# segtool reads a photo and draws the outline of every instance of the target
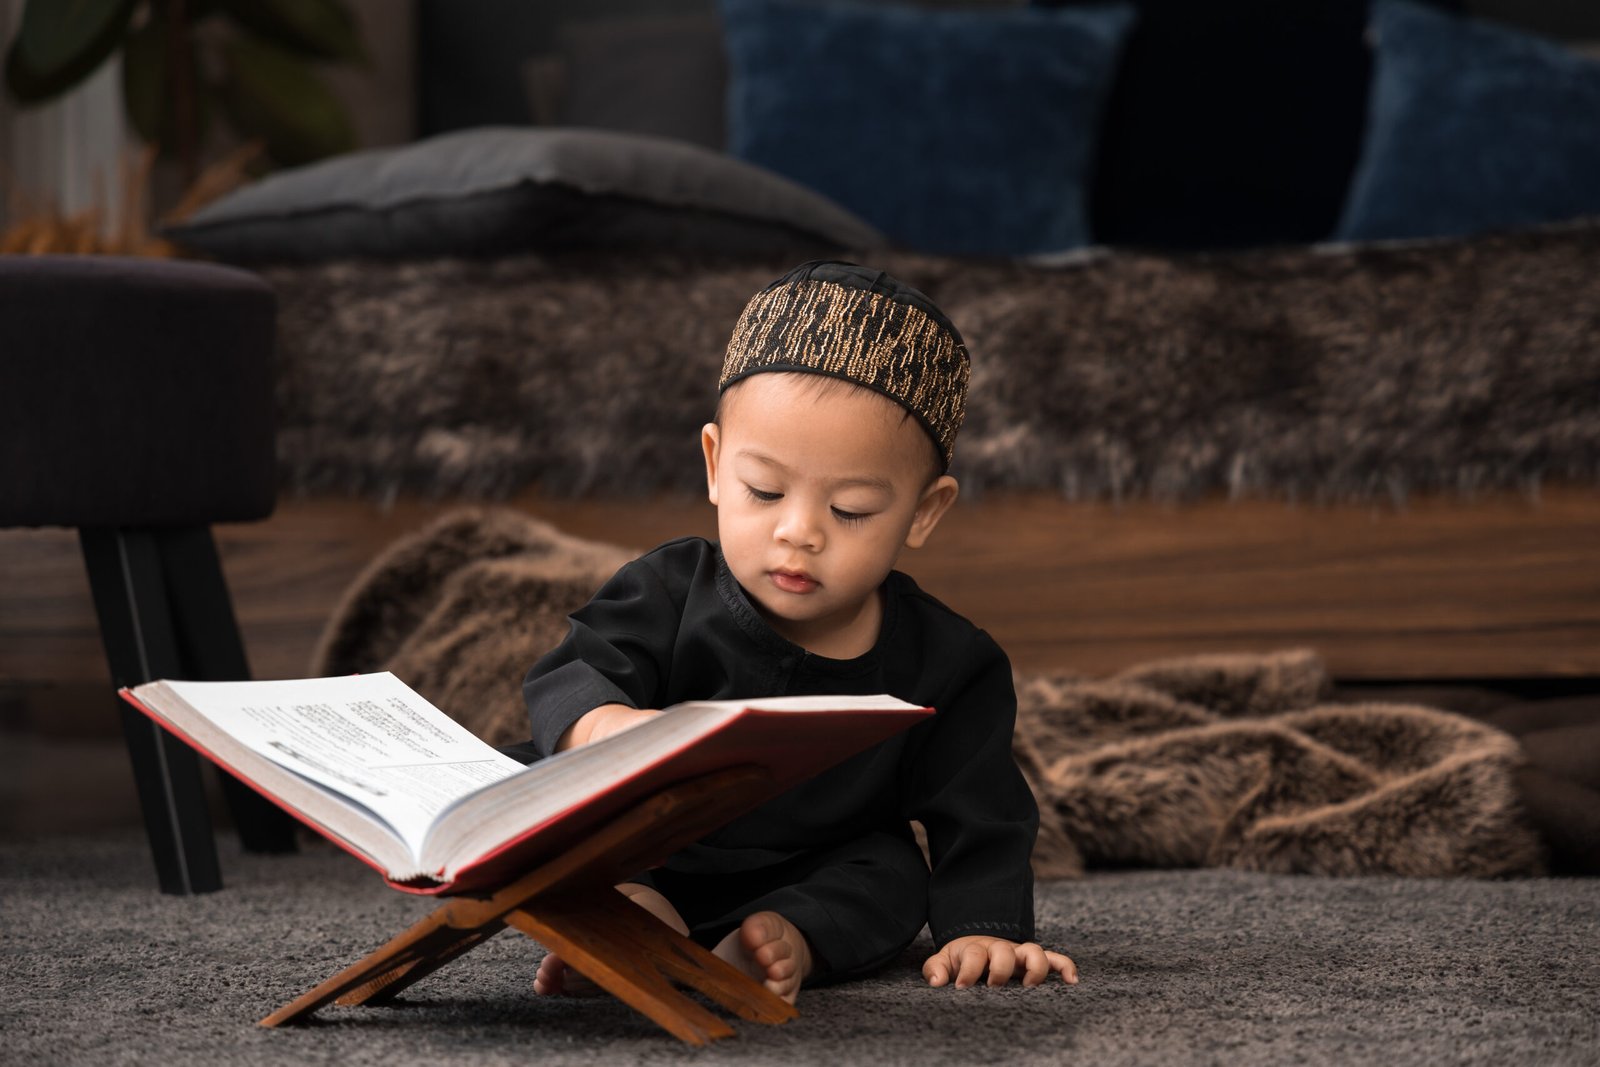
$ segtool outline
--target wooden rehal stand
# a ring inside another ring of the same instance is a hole
[[[260,1021],[263,1026],[274,1027],[302,1020],[331,1002],[347,1005],[382,1003],[510,925],[547,946],[600,986],[684,1041],[698,1046],[735,1033],[721,1018],[674,987],[674,981],[691,987],[744,1019],[771,1024],[796,1018],[797,1010],[747,974],[667,926],[610,888],[738,815],[772,791],[770,777],[751,767],[716,773],[666,789],[601,828],[592,837],[490,894],[457,896],[371,954]]]

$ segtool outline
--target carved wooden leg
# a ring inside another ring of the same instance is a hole
[[[527,907],[548,924],[575,911],[604,918],[608,934],[627,944],[666,978],[690,986],[741,1017],[758,1023],[777,1024],[799,1017],[797,1009],[737,967],[666,925],[657,917],[618,894],[618,901],[597,905],[593,899],[540,898]],[[512,915],[506,919],[516,925]]]
[[[434,946],[431,954],[400,965],[359,987],[338,997],[335,1002],[342,1006],[381,1004],[391,1001],[408,987],[479,945],[503,929],[503,923],[496,922],[473,930],[457,930],[453,942],[442,933],[430,943]]]
[[[296,1021],[343,997],[361,995],[363,1000],[373,999],[381,992],[393,996],[392,986],[399,982],[401,988],[480,943],[502,928],[504,924],[496,920],[482,926],[465,930],[450,924],[449,906],[436,911],[361,960],[321,983],[300,997],[259,1021],[262,1026],[275,1027]],[[424,968],[420,973],[413,973],[418,966]]]
[[[731,1026],[698,1003],[678,991],[651,962],[648,950],[617,930],[607,909],[581,905],[544,907],[542,902],[531,902],[528,908],[508,913],[506,921],[549,948],[601,987],[685,1042],[698,1045],[735,1034]],[[663,932],[676,934],[657,920],[652,920]],[[623,901],[624,907],[637,909],[633,904]]]

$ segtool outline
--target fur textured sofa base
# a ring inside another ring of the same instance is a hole
[[[1600,220],[1540,230],[1402,245],[1310,246],[1188,256],[1112,251],[1057,265],[906,255],[875,255],[867,260],[929,294],[963,332],[974,358],[967,417],[953,467],[966,489],[1045,490],[1073,499],[1188,499],[1215,493],[1318,500],[1387,499],[1431,491],[1460,494],[1552,484],[1600,485]],[[715,408],[715,380],[732,327],[746,300],[793,263],[638,254],[576,254],[496,258],[342,262],[265,271],[279,296],[279,453],[283,483],[296,491],[507,495],[532,485],[555,493],[644,492],[697,487],[699,427]]]

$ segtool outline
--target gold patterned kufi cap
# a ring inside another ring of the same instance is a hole
[[[962,421],[970,371],[969,355],[959,332],[927,296],[881,271],[839,261],[815,261],[795,268],[751,299],[738,320],[729,343],[719,384],[720,391],[749,375],[769,371],[813,373],[840,378],[879,392],[906,408],[932,437],[946,471],[952,458],[954,441]]]

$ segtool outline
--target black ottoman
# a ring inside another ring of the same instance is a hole
[[[0,256],[0,525],[77,527],[114,685],[131,685],[155,678],[221,680],[249,678],[249,670],[210,530],[211,523],[256,520],[271,514],[275,498],[271,360],[275,304],[270,288],[253,274],[210,265],[125,258],[73,256]],[[162,891],[184,893],[220,889],[220,875],[196,755],[121,700],[119,707]],[[293,848],[292,823],[281,813],[227,775],[222,776],[231,811],[247,849],[274,851]]]

